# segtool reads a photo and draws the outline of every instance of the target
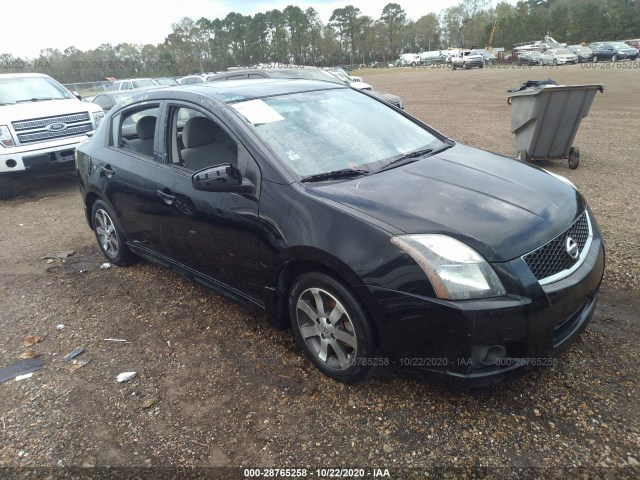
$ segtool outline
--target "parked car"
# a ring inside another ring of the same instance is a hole
[[[165,86],[175,86],[180,85],[174,77],[159,77],[153,79],[158,85]]]
[[[204,83],[206,80],[206,75],[201,75],[197,74],[199,75],[189,75],[178,79],[177,81],[179,85],[190,85],[200,83]]]
[[[518,54],[516,61],[517,65],[526,65],[531,66],[536,65],[540,65],[541,63],[542,52],[535,50],[531,50],[527,51],[523,51]]]
[[[347,85],[359,90],[365,90],[370,94],[384,100],[400,109],[404,108],[401,97],[385,92],[373,90],[371,86],[363,82],[352,82],[339,78],[325,70],[314,67],[301,66],[298,68],[259,68],[230,71],[208,76],[205,81],[209,82],[235,80],[241,80],[263,78],[274,78],[303,79],[316,80]]]
[[[488,51],[483,49],[475,49],[470,52],[474,55],[481,55],[483,59],[484,63],[484,65],[495,65],[497,61],[497,56]]]
[[[134,79],[116,80],[109,86],[108,91],[134,90],[136,89],[153,87],[158,85],[153,79],[149,78],[137,78],[139,79]]]
[[[578,62],[580,63],[592,61],[593,57],[593,50],[587,46],[577,45],[572,45],[567,47],[567,49],[578,57]]]
[[[556,49],[549,49],[542,53],[541,58],[541,65],[557,65],[574,64],[578,62],[578,56],[567,49],[561,48]]]
[[[373,87],[369,84],[363,81],[362,77],[353,77],[348,74],[344,69],[340,68],[329,68],[325,70],[353,88],[361,90],[367,90],[372,91]]]
[[[0,75],[0,200],[8,199],[16,195],[15,179],[21,176],[32,176],[43,170],[72,170],[76,145],[86,139],[88,134],[97,128],[104,116],[102,109],[96,105],[81,101],[71,92],[48,75],[35,73],[11,73]]]
[[[385,366],[420,369],[472,385],[492,383],[540,364],[547,364],[578,337],[593,315],[604,268],[603,241],[595,218],[583,197],[568,180],[526,163],[453,142],[417,119],[363,92],[332,82],[260,79],[151,90],[111,109],[95,135],[78,147],[76,168],[87,220],[105,257],[114,265],[127,265],[137,256],[168,266],[199,283],[262,312],[279,328],[292,327],[297,343],[319,370],[338,381],[357,382]],[[131,123],[147,137],[142,140],[129,130]]]
[[[604,60],[616,61],[621,60],[636,60],[638,57],[638,49],[631,47],[623,42],[602,42],[604,43],[593,44],[589,46],[593,51],[593,62],[596,62]]]
[[[484,60],[483,55],[478,54],[473,52],[469,50],[458,50],[460,51],[455,51],[450,54],[449,59],[453,70],[456,70],[457,68],[470,69],[475,67],[478,68],[483,68],[484,64]]]
[[[108,92],[101,93],[92,98],[91,102],[100,106],[104,112],[107,112],[117,104],[118,102],[131,99],[136,94],[146,91],[165,87],[157,85],[154,87],[132,90]]]

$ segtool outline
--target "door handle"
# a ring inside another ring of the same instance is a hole
[[[102,172],[108,177],[106,178],[111,178],[114,174],[115,176],[115,172],[108,164],[106,165],[101,165],[100,168],[101,172]]]
[[[156,190],[157,196],[161,198],[166,204],[171,205],[176,200],[175,196],[164,192],[160,190]]]

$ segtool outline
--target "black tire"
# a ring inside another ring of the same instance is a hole
[[[96,239],[101,250],[105,257],[113,264],[120,266],[128,265],[134,261],[135,257],[126,244],[126,239],[123,234],[122,230],[117,223],[116,216],[110,206],[101,200],[96,200],[92,208],[91,219]]]
[[[553,66],[556,67],[557,67],[558,64],[557,59],[554,59],[553,62]]]
[[[362,381],[372,374],[376,363],[375,355],[377,346],[376,336],[364,310],[352,292],[340,282],[325,274],[317,272],[308,272],[295,279],[290,288],[288,299],[289,314],[296,341],[314,365],[324,374],[338,381],[351,384]]]
[[[596,55],[594,55],[592,61],[594,62],[592,63],[597,63],[598,61],[598,56]]]
[[[614,54],[613,56],[612,54],[611,61],[614,62],[618,60],[616,59],[618,59],[616,54]]]
[[[4,174],[0,174],[0,200],[7,200],[12,198],[16,196],[16,187],[14,178]]]
[[[577,169],[579,165],[580,159],[580,154],[579,149],[575,147],[571,147],[569,152],[568,159],[568,163],[570,168],[573,169]]]

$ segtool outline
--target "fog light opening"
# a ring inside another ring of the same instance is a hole
[[[478,363],[484,366],[493,366],[499,363],[506,355],[506,348],[504,345],[496,344],[497,345],[481,346],[477,346],[474,357]]]
[[[10,160],[6,160],[5,164],[6,164],[8,168],[14,168],[17,166],[17,162],[13,159],[8,159]]]

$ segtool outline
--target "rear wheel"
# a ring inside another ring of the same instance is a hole
[[[112,263],[116,265],[123,266],[132,263],[135,257],[126,245],[126,240],[115,219],[116,217],[109,206],[103,200],[96,200],[93,205],[92,212],[92,221],[96,238],[99,246],[106,258]]]
[[[292,327],[297,342],[312,362],[320,371],[336,380],[347,383],[354,383],[364,380],[372,371],[375,365],[374,355],[376,350],[376,344],[374,332],[362,307],[349,289],[332,277],[318,272],[311,272],[300,275],[292,284],[289,295],[289,311]]]
[[[579,149],[575,147],[571,147],[569,153],[568,158],[569,168],[574,169],[578,168],[580,160],[580,154]]]
[[[13,198],[16,194],[16,189],[15,180],[11,177],[7,175],[0,174],[0,200],[7,200]]]

